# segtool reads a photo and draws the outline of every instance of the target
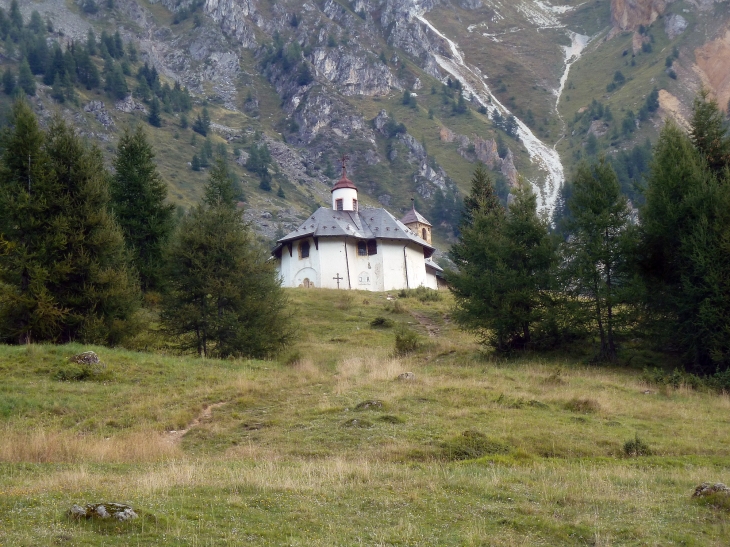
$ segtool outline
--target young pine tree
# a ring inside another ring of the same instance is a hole
[[[630,266],[631,253],[634,246],[634,231],[631,225],[627,198],[621,194],[619,181],[612,166],[602,157],[596,164],[583,163],[579,166],[568,205],[571,215],[567,222],[569,237],[565,245],[564,261],[568,278],[569,291],[573,297],[585,303],[592,316],[592,324],[597,331],[600,339],[600,350],[595,360],[601,362],[614,362],[617,358],[616,330],[620,323],[619,305],[626,302],[624,296],[630,288],[631,273]]]
[[[163,283],[163,250],[173,229],[174,223],[174,206],[165,202],[167,197],[167,187],[156,169],[153,150],[143,129],[138,126],[134,131],[126,130],[120,139],[114,161],[115,172],[111,185],[111,203],[118,222],[124,234],[126,243],[139,274],[143,291],[159,290]]]
[[[203,203],[182,219],[171,245],[169,255],[169,280],[170,290],[164,300],[163,320],[168,330],[176,336],[182,349],[194,351],[202,357],[251,356],[260,357],[275,353],[289,342],[293,333],[289,316],[285,311],[286,300],[278,280],[274,266],[257,246],[248,226],[236,206],[232,181],[225,163],[219,158],[211,171]]]

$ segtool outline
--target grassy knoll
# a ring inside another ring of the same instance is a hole
[[[703,481],[730,481],[728,396],[645,384],[639,370],[594,368],[575,357],[526,358],[505,362],[481,355],[473,339],[455,329],[448,319],[449,297],[433,302],[358,292],[302,290],[288,293],[302,329],[297,348],[277,361],[217,361],[95,348],[106,366],[85,371],[69,366],[68,357],[86,348],[79,346],[0,347],[0,545],[21,545],[727,545],[729,513],[691,500],[692,488]],[[64,514],[72,502],[125,501],[141,511],[141,518],[126,525],[69,521]],[[420,333],[420,350],[406,357],[393,357],[395,332],[404,327]],[[638,435],[648,446],[652,455],[627,458],[622,446]],[[399,373],[415,372],[415,381],[396,380]]]

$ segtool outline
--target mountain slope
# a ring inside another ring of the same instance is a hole
[[[162,82],[183,84],[192,94],[192,111],[164,111],[162,128],[148,127],[173,201],[187,207],[199,198],[206,170],[192,171],[191,159],[213,149],[227,152],[242,186],[249,217],[265,239],[287,231],[315,207],[326,202],[341,154],[349,155],[348,170],[361,188],[363,204],[385,205],[397,214],[409,206],[411,196],[436,226],[436,243],[448,244],[457,221],[460,196],[467,192],[474,161],[481,160],[491,167],[504,200],[519,171],[536,187],[541,209],[549,213],[559,198],[559,186],[578,160],[605,151],[612,155],[655,137],[664,117],[686,120],[693,95],[704,81],[725,104],[730,96],[730,68],[726,61],[730,34],[728,1],[600,0],[567,0],[559,6],[542,0],[369,0],[339,1],[207,0],[149,3],[142,0],[84,0],[78,4],[47,0],[20,6],[27,23],[34,9],[53,26],[48,42],[84,44],[90,27],[98,35],[118,31],[125,44],[134,44],[139,59],[116,59],[128,65],[127,84],[137,99],[119,103],[100,87],[90,90],[77,85],[75,100],[57,104],[51,86],[40,85],[34,103],[42,118],[57,109],[110,154],[120,128],[129,123],[144,123],[151,101],[140,100],[137,73],[145,62],[156,69]],[[271,191],[260,189],[259,174],[244,167],[253,146],[266,143],[271,152]],[[206,107],[213,121],[208,141],[185,127]],[[15,70],[24,54],[5,42],[2,62]],[[97,56],[94,61],[102,72],[105,61]],[[658,101],[658,108],[646,109],[647,101]]]

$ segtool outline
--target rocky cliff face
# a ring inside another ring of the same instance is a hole
[[[641,26],[647,26],[653,23],[659,16],[663,14],[667,6],[672,0],[611,0],[611,12],[612,22],[615,28],[622,30],[636,30]]]
[[[730,99],[730,25],[728,25],[720,37],[709,42],[695,51],[697,69],[704,83],[714,94],[722,108],[728,108]]]

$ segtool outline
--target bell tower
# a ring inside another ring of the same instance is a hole
[[[415,210],[415,201],[412,197],[412,210],[407,213],[400,221],[405,225],[420,238],[430,245],[432,243],[432,239],[431,235],[432,227],[431,223],[419,213]]]
[[[346,165],[347,156],[341,157],[342,169],[342,173],[341,177],[332,189],[332,208],[336,211],[358,211],[358,197],[357,188],[353,182],[347,178]]]

